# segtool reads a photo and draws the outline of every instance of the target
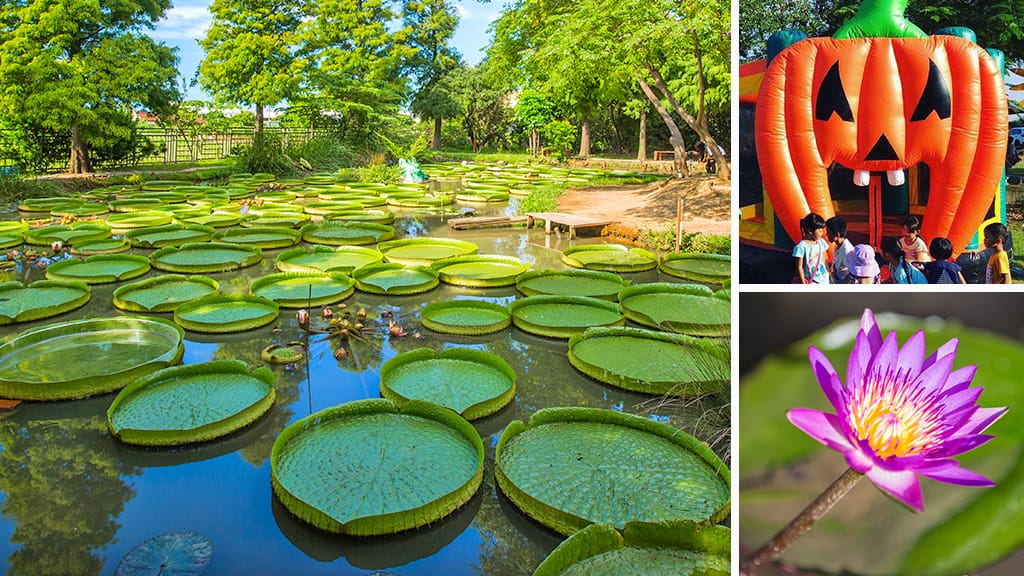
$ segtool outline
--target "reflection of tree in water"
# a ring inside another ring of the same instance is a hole
[[[140,470],[121,461],[111,453],[104,414],[97,414],[89,417],[23,422],[16,416],[0,422],[0,490],[7,495],[1,509],[3,515],[17,523],[10,542],[22,546],[9,556],[10,575],[45,575],[95,574],[100,572],[104,560],[93,551],[106,547],[121,526],[116,520],[135,493],[121,477],[138,475]]]
[[[549,551],[534,543],[509,520],[501,506],[499,497],[495,495],[483,498],[481,507],[473,523],[482,541],[478,563],[472,566],[475,572],[481,576],[522,575],[531,574],[544,558]],[[486,474],[481,490],[488,494],[497,491],[493,474]],[[551,549],[559,537],[553,533],[551,533]]]

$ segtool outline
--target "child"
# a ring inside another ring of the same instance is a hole
[[[869,245],[865,244],[861,244],[854,247],[849,259],[849,266],[850,278],[848,283],[861,284],[875,284],[879,283],[880,269],[875,257],[874,249]]]
[[[924,264],[925,274],[930,284],[966,284],[959,265],[950,260],[953,250],[951,242],[947,238],[937,237],[930,242],[930,254],[933,261]]]
[[[883,238],[880,248],[883,259],[887,262],[890,272],[890,283],[905,284],[923,284],[927,283],[927,279],[922,272],[905,260],[898,238],[892,236]]]
[[[986,226],[983,232],[985,246],[993,251],[986,268],[986,284],[1012,284],[1008,256],[1003,246],[1008,236],[1007,228],[1003,224],[996,222]]]
[[[825,231],[825,220],[819,215],[812,212],[800,220],[800,226],[803,236],[803,240],[795,245],[792,254],[796,261],[796,275],[793,283],[812,284],[829,284],[829,274],[826,259],[826,253],[828,249],[828,243],[822,238]]]
[[[847,223],[841,216],[835,216],[826,220],[826,236],[829,242],[835,246],[833,263],[832,268],[832,280],[836,283],[846,283],[849,277],[848,259],[849,254],[853,252],[854,247],[847,237]]]
[[[920,229],[920,220],[915,216],[907,216],[903,222],[903,235],[899,242],[904,254],[905,259],[909,262],[925,262],[929,260],[928,250],[924,241],[919,237]]]

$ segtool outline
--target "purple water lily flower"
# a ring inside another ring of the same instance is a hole
[[[970,366],[951,371],[958,341],[954,338],[925,359],[925,339],[923,331],[916,332],[900,350],[895,331],[883,339],[872,310],[866,309],[850,356],[845,386],[827,358],[814,346],[809,349],[810,362],[823,391],[835,410],[835,414],[801,408],[790,410],[787,415],[793,424],[823,444],[842,453],[852,469],[867,476],[880,489],[919,512],[923,510],[923,501],[917,474],[946,483],[969,486],[994,486],[993,482],[979,474],[962,468],[953,457],[983,445],[994,437],[981,433],[1006,412],[1007,408],[982,408],[976,404],[983,388],[969,387],[977,367]]]

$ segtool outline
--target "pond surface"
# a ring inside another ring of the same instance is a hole
[[[467,289],[443,285],[425,294],[410,296],[378,296],[357,292],[344,302],[350,310],[365,308],[371,320],[387,309],[410,335],[400,338],[388,337],[386,321],[368,341],[351,346],[344,360],[334,358],[336,343],[311,337],[308,360],[294,365],[273,365],[278,399],[270,412],[246,429],[219,440],[179,450],[140,449],[121,444],[107,431],[105,414],[114,394],[77,401],[23,404],[11,412],[0,413],[0,572],[15,574],[113,574],[121,558],[138,543],[161,533],[193,530],[211,539],[215,550],[207,574],[373,574],[514,576],[529,574],[563,538],[526,517],[496,489],[493,470],[494,449],[503,428],[514,419],[526,420],[537,409],[555,406],[584,406],[620,410],[666,421],[710,442],[729,427],[728,393],[670,406],[657,406],[657,398],[610,387],[583,376],[568,364],[566,341],[533,336],[513,327],[481,338],[445,336],[420,328],[420,310],[429,303],[461,297],[506,303],[516,297],[515,288]],[[398,353],[425,346],[437,350],[455,345],[493,352],[509,363],[518,375],[514,403],[474,424],[484,440],[486,457],[483,487],[471,501],[449,517],[430,526],[392,536],[357,539],[322,532],[294,518],[271,493],[270,454],[275,438],[288,424],[313,412],[348,401],[379,397],[379,371],[382,363]],[[452,232],[440,217],[398,213],[395,238],[418,236],[453,237],[479,244],[479,253],[517,256],[535,269],[564,269],[559,252],[572,244],[602,241],[598,238],[565,239],[524,228]],[[277,323],[239,334],[207,335],[186,331],[184,364],[218,359],[240,359],[261,366],[260,351],[269,344],[305,339],[292,309],[283,308]],[[112,306],[112,293],[119,284],[94,285],[89,305],[56,318],[0,327],[0,340],[6,341],[27,328],[69,319],[125,314]],[[282,250],[265,250],[262,263],[239,271],[207,275],[220,282],[223,294],[246,294],[252,279],[276,272],[273,261]],[[681,281],[654,271],[623,276],[635,282]],[[44,277],[41,269],[27,268],[2,278],[30,281]],[[504,213],[514,210],[514,201],[478,213]],[[729,447],[715,446],[720,455]]]

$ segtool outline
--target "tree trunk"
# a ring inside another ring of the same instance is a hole
[[[432,142],[431,147],[434,150],[441,150],[442,119],[439,117],[434,119],[434,129]]]
[[[590,119],[585,117],[582,122],[581,129],[581,140],[580,144],[579,157],[585,160],[589,159],[590,149],[590,134],[591,128],[590,123]]]
[[[264,106],[261,104],[256,104],[256,116],[255,139],[262,141],[263,132],[264,124]]]
[[[643,79],[638,76],[637,79],[643,91],[660,115],[670,132],[670,141],[673,147],[674,157],[674,168],[680,176],[689,176],[688,172],[685,155],[686,154],[685,143],[678,127],[668,110],[662,105],[659,99],[648,84]]]
[[[646,114],[646,110],[642,109],[640,112],[639,123],[639,138],[637,159],[641,161],[646,161],[646,155],[647,133]]]
[[[530,151],[533,156],[537,156],[540,152],[540,134],[536,129],[532,129],[529,134],[529,145]]]
[[[91,162],[89,156],[88,146],[82,138],[80,123],[75,123],[72,127],[71,147],[68,172],[74,174],[86,173],[91,172]]]
[[[723,154],[714,138],[710,133],[705,118],[703,124],[682,108],[667,86],[659,71],[652,66],[647,65],[657,87],[684,121],[692,128],[705,143],[707,151],[713,156],[717,164],[719,177],[725,180],[731,180],[731,170]]]

